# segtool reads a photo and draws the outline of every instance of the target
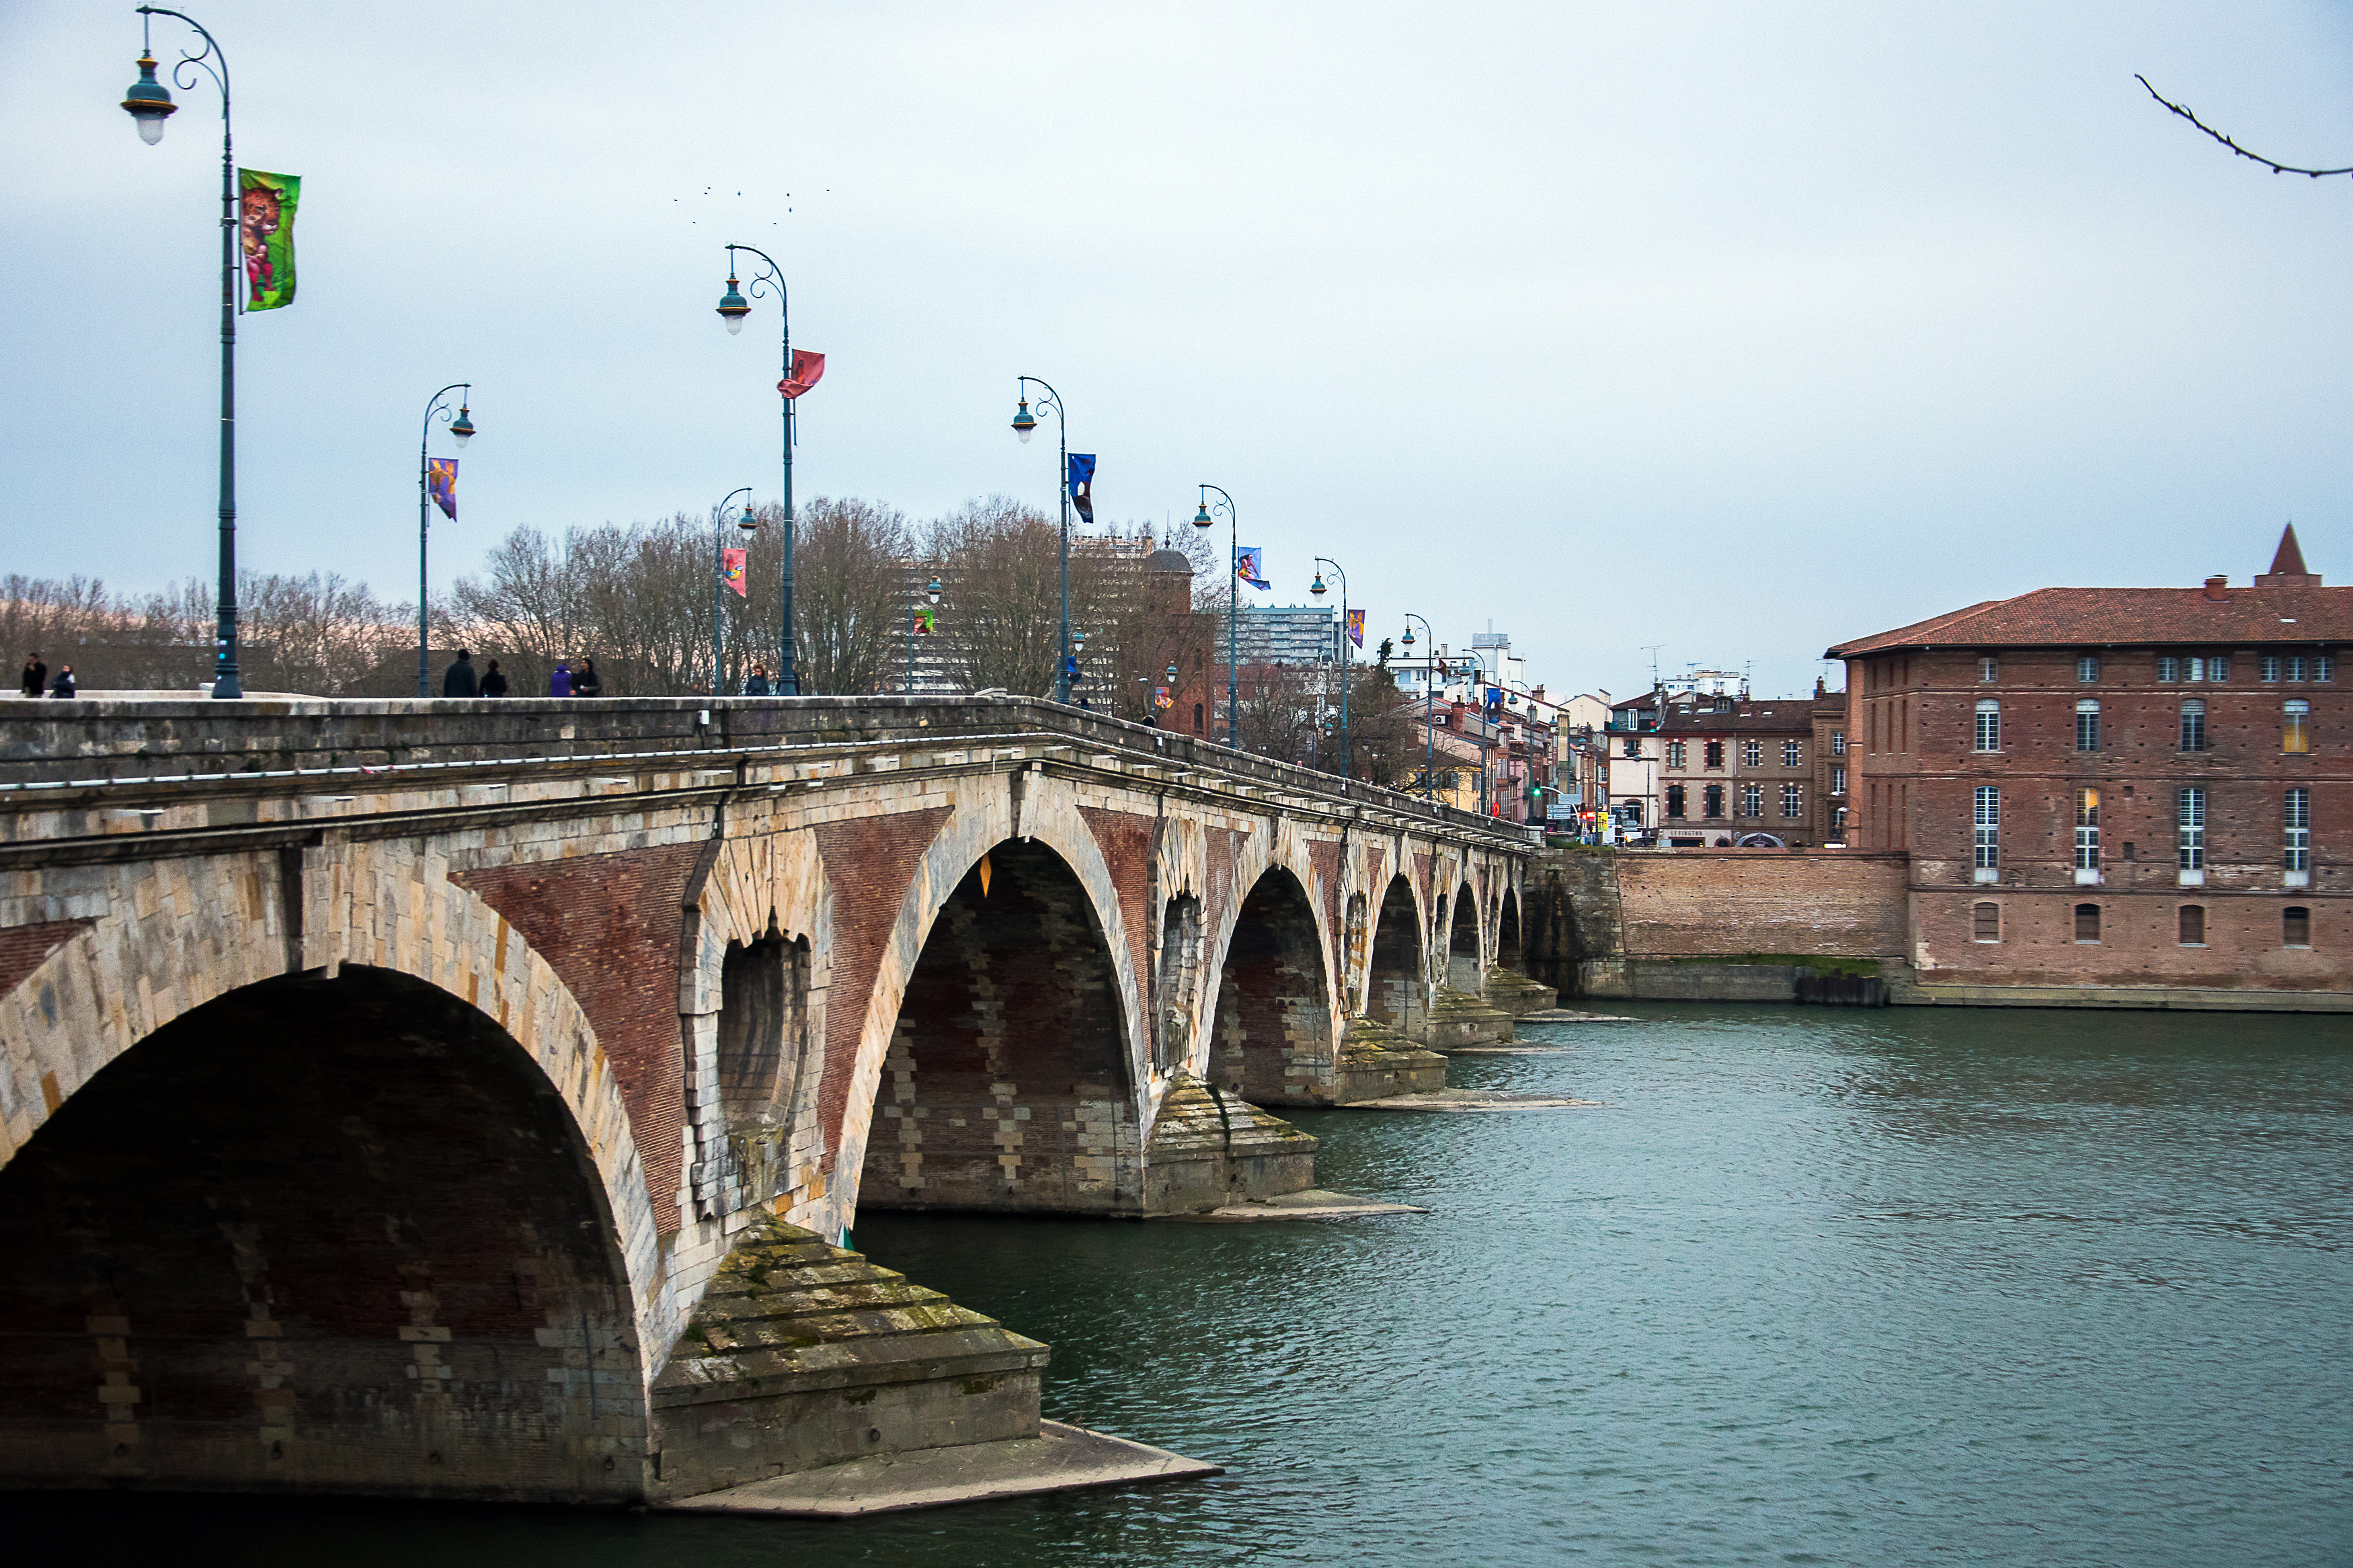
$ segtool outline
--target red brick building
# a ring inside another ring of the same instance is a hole
[[[2042,589],[1831,647],[1848,665],[1846,841],[1856,849],[1905,851],[1911,858],[1911,953],[1924,984],[2348,990],[2353,983],[2353,726],[2338,662],[2353,647],[2353,588],[2329,588],[2306,569],[2291,527],[2269,571],[2239,589],[2219,575],[2192,589]]]

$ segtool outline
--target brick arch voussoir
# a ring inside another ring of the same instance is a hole
[[[682,1327],[684,1308],[665,1289],[656,1217],[618,1082],[580,1004],[548,963],[483,900],[448,879],[447,862],[406,844],[345,846],[332,883],[341,892],[305,912],[323,921],[324,934],[304,957],[390,970],[433,985],[491,1019],[537,1063],[573,1116],[603,1187],[644,1344],[666,1348]],[[248,868],[211,866],[193,873],[184,861],[126,865],[104,913],[47,957],[0,1001],[1,1164],[5,1163],[97,1072],[177,1018],[232,992],[288,973],[286,924],[277,875],[240,876]],[[196,875],[233,891],[210,900],[186,900]],[[659,1351],[642,1359],[649,1378],[659,1369]]]
[[[834,1138],[833,1180],[826,1195],[832,1226],[850,1227],[881,1077],[905,990],[941,910],[966,875],[990,849],[1016,837],[1044,846],[1064,859],[1081,883],[1103,935],[1120,994],[1130,1100],[1139,1127],[1146,1122],[1150,1080],[1146,1009],[1117,892],[1106,858],[1072,802],[1049,794],[1052,784],[1033,774],[1018,830],[1001,780],[981,779],[987,788],[962,795],[915,869],[883,952],[864,1015],[840,1126]]]

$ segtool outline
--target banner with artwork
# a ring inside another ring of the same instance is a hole
[[[748,550],[741,548],[722,550],[722,582],[740,596],[748,597],[746,576]]]
[[[296,279],[292,235],[301,181],[300,177],[239,168],[238,234],[247,284],[244,309],[248,311],[281,308],[295,298]]]
[[[1360,650],[1365,645],[1365,611],[1361,609],[1352,609],[1347,613],[1346,633],[1352,644]]]
[[[455,499],[454,492],[459,463],[457,458],[428,458],[428,491],[432,500],[450,521],[455,520]]]
[[[1096,457],[1092,454],[1070,453],[1068,457],[1067,483],[1072,504],[1083,521],[1092,524],[1093,518],[1091,487],[1096,465]]]
[[[913,630],[915,635],[932,635],[935,632],[936,607],[927,605],[922,605],[915,607]]]
[[[825,367],[825,354],[795,349],[792,353],[790,374],[777,384],[777,390],[787,399],[795,399],[805,395],[821,379]]]
[[[1237,547],[1235,552],[1235,573],[1240,581],[1256,589],[1271,590],[1271,583],[1261,575],[1262,547]]]

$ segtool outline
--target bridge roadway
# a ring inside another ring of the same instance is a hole
[[[1341,1104],[1443,1083],[1443,1046],[1507,1035],[1510,1015],[1551,995],[1514,974],[1527,831],[1201,742],[1028,699],[554,701],[92,700],[0,703],[0,1483],[658,1502],[860,1456],[1036,1436],[1041,1347],[844,1250],[860,1205],[1139,1215],[1198,1210],[1313,1186],[1314,1143],[1266,1108]]]

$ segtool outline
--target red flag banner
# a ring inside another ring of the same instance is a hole
[[[805,395],[821,379],[825,366],[825,356],[821,353],[797,350],[792,352],[791,374],[778,384],[777,389],[786,399],[795,399]]]
[[[748,597],[746,584],[747,550],[739,548],[723,550],[722,577],[724,584],[740,596]]]

